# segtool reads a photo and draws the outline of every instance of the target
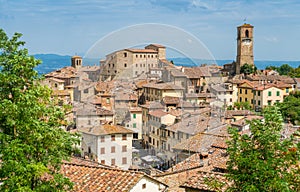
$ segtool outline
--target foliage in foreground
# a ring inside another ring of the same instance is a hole
[[[300,125],[300,91],[298,91],[291,93],[286,97],[285,97],[283,102],[282,103],[278,103],[278,105],[286,121],[289,121],[294,124]]]
[[[3,183],[0,186],[0,191],[63,191],[68,190],[72,187],[72,183],[59,172],[63,160],[68,160],[70,156],[74,151],[74,145],[79,142],[77,136],[66,132],[60,128],[64,115],[62,111],[51,103],[50,98],[51,91],[47,88],[40,85],[36,82],[39,78],[37,73],[34,69],[40,62],[33,57],[28,55],[28,50],[20,47],[24,45],[24,42],[18,40],[22,35],[16,32],[10,40],[1,28],[0,31],[0,131],[0,156],[1,160],[0,169],[0,179]]]
[[[300,157],[299,148],[299,144],[293,136],[283,140],[281,136],[282,126],[282,118],[278,108],[274,107],[264,109],[264,121],[256,120],[249,122],[250,124],[251,135],[240,135],[237,130],[238,129],[230,128],[229,130],[233,138],[228,143],[228,152],[229,156],[228,167],[228,179],[234,182],[228,191],[300,191],[300,176],[299,163]]]

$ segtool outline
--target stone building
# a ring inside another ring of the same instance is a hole
[[[165,59],[165,47],[161,45],[152,44],[145,47],[145,49],[125,49],[117,51],[107,55],[105,61],[101,61],[102,69],[100,74],[100,78],[103,82],[105,80],[118,79],[128,79],[137,77],[143,74],[148,73],[151,68],[157,68],[160,59]]]
[[[236,74],[240,74],[240,70],[243,65],[245,64],[254,65],[253,48],[253,26],[245,23],[246,24],[240,25],[242,26],[237,27],[237,50],[236,67],[236,71],[235,69]]]

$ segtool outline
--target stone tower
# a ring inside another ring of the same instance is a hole
[[[71,60],[71,66],[75,68],[76,69],[80,69],[82,66],[82,57],[76,55],[72,57]]]
[[[253,48],[253,26],[245,23],[245,24],[242,25],[237,27],[237,52],[236,65],[235,72],[236,74],[240,74],[240,70],[243,65],[245,64],[254,65]]]

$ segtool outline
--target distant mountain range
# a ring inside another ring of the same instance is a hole
[[[40,74],[45,74],[58,69],[71,65],[71,58],[72,56],[65,55],[49,54],[37,54],[33,56],[38,59],[42,60],[42,64],[41,64],[35,68],[39,73]],[[175,65],[182,66],[198,66],[202,64],[217,64],[220,66],[222,66],[227,63],[231,63],[234,61],[232,60],[215,60],[217,61],[209,60],[198,59],[182,58],[168,58],[169,61],[173,61]],[[273,65],[274,66],[279,66],[283,64],[288,64],[293,67],[296,67],[300,66],[300,61],[276,61],[260,60],[256,60],[255,63],[258,69],[263,69],[267,66]],[[83,58],[83,65],[88,66],[95,65],[99,65],[99,59],[97,59]]]

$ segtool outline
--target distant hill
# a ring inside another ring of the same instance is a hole
[[[37,54],[33,56],[37,59],[40,59],[42,62],[43,63],[36,67],[36,69],[39,73],[40,74],[46,74],[48,73],[64,67],[67,66],[71,66],[71,57],[73,56],[63,55],[65,56],[54,54]],[[83,61],[83,65],[89,66],[87,65],[99,65],[99,61],[98,59],[94,59],[84,58]]]
[[[71,57],[73,56],[63,55],[65,56],[54,54],[37,54],[36,53],[35,58],[42,60],[42,64],[36,67],[36,70],[41,74],[45,74],[58,69],[71,65]],[[175,65],[182,66],[198,66],[202,64],[218,64],[219,66],[223,66],[224,64],[233,62],[233,60],[215,60],[217,61],[209,60],[198,59],[182,58],[168,58],[168,60],[172,60],[173,61]],[[258,60],[254,62],[258,69],[263,69],[267,66],[273,65],[274,66],[279,66],[286,63],[293,67],[297,67],[300,66],[300,61],[270,61]],[[95,59],[85,58],[83,60],[83,65],[87,66],[90,65],[99,65],[99,59]]]

